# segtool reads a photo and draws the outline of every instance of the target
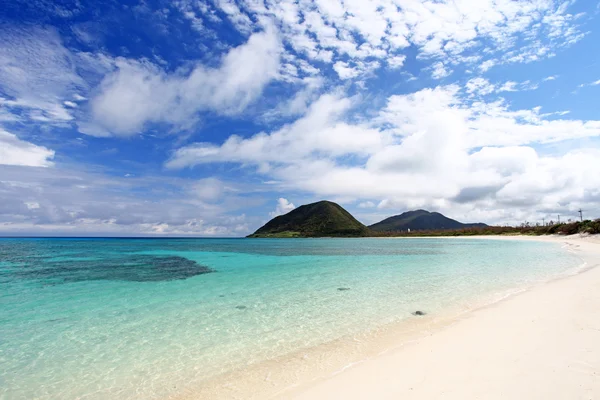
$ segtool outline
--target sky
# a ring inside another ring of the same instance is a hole
[[[600,2],[588,0],[311,0],[178,0],[164,1],[12,0],[0,8],[0,235],[59,235],[144,236],[148,235],[247,236],[271,218],[307,203],[324,199],[338,202],[366,225],[415,208],[437,211],[461,221],[505,225],[577,218],[580,207],[587,218],[600,218]]]

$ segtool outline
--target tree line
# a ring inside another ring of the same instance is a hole
[[[452,230],[443,230],[439,229],[433,230],[416,230],[397,232],[375,232],[373,236],[381,237],[436,236],[465,236],[488,235],[547,235],[556,234],[561,235],[584,234],[600,234],[600,219],[561,223],[553,223],[545,225],[532,225],[528,223],[524,223],[519,226],[497,226],[475,227],[464,228]]]

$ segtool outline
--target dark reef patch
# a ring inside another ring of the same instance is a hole
[[[8,272],[14,278],[44,280],[46,285],[50,284],[100,280],[147,282],[182,280],[198,275],[214,272],[211,268],[201,265],[194,261],[180,256],[163,256],[132,254],[115,255],[94,259],[68,259],[59,260],[53,259],[37,260],[23,259]]]

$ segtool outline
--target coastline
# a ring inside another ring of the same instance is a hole
[[[574,398],[589,399],[600,396],[600,304],[600,268],[594,268],[600,264],[600,237],[572,237],[478,237],[492,239],[515,240],[538,240],[564,243],[579,254],[588,265],[578,273],[553,280],[466,314],[454,323],[397,349],[368,360],[337,375],[287,392],[278,398],[309,399],[343,398],[348,399],[395,399],[399,398],[420,399],[442,398],[446,399],[503,398],[556,399]]]
[[[440,354],[441,359],[454,374],[479,368],[479,363],[485,363],[485,351],[480,351],[475,365],[463,361],[459,368],[454,367],[477,341],[472,336],[479,331],[484,336],[503,331],[505,325],[524,327],[531,316],[539,314],[535,300],[539,291],[551,291],[551,297],[562,299],[561,292],[571,290],[571,281],[583,276],[593,276],[592,282],[600,283],[600,269],[588,271],[600,263],[600,237],[479,236],[472,239],[531,240],[563,243],[587,262],[585,268],[524,290],[518,290],[492,302],[460,312],[454,310],[446,315],[428,316],[387,326],[367,333],[362,337],[346,338],[264,362],[218,377],[178,395],[175,399],[220,398],[236,399],[293,398],[307,399],[346,398],[397,398],[401,396],[412,398],[454,398],[454,387],[439,394],[428,392],[420,386],[436,388],[446,386],[445,369],[435,366],[441,363],[437,356],[432,358],[432,354]],[[489,317],[508,307],[531,308],[533,303],[534,307],[523,316],[513,320],[501,312],[504,322]],[[456,398],[475,398],[477,394],[457,392]],[[509,364],[496,367],[492,380],[502,368],[510,368]],[[464,339],[454,337],[457,330],[466,334]],[[490,386],[487,394],[492,393],[505,393]],[[560,336],[569,340],[573,332]],[[594,303],[600,308],[600,294]],[[455,349],[455,353],[448,354],[447,348]],[[600,359],[600,350],[592,353]],[[595,387],[593,393],[600,393],[600,387]],[[523,394],[516,393],[516,397],[528,397]],[[421,369],[415,369],[415,360]],[[502,381],[510,386],[508,378]],[[479,340],[488,345],[488,340]],[[461,385],[472,385],[463,381]],[[551,321],[558,323],[557,317]]]

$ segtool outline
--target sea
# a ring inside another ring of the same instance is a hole
[[[52,238],[0,238],[0,399],[166,399],[234,371],[344,338],[352,338],[381,326],[407,323],[421,317],[413,314],[419,310],[429,317],[488,304],[518,291],[580,269],[582,260],[560,244],[533,241],[445,238],[197,239]]]

